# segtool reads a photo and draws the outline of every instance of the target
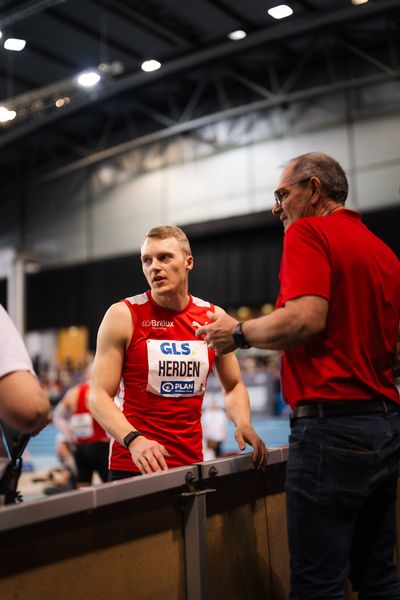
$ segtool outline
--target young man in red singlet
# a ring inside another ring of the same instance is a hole
[[[150,288],[147,292],[139,294],[112,305],[107,312],[99,329],[97,349],[93,368],[90,401],[93,414],[111,436],[110,481],[140,474],[151,473],[202,461],[201,407],[209,373],[214,368],[221,382],[227,413],[236,426],[235,438],[241,451],[249,443],[253,448],[253,459],[256,467],[264,467],[268,450],[251,425],[248,394],[242,381],[237,360],[233,352],[218,358],[204,340],[196,338],[196,330],[208,321],[207,312],[223,313],[222,309],[191,295],[188,290],[188,275],[193,267],[193,258],[187,237],[181,229],[171,226],[153,227],[147,234],[141,249],[142,268]]]

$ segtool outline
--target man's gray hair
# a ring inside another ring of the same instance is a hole
[[[292,173],[294,180],[299,181],[314,177],[318,177],[328,197],[340,203],[345,204],[348,194],[349,187],[346,175],[340,164],[334,159],[328,155],[321,152],[311,152],[296,157],[289,160],[286,166],[292,165],[293,169]]]

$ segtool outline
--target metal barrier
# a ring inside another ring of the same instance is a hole
[[[102,599],[184,599],[188,600],[268,598],[272,600],[285,600],[288,596],[288,560],[283,483],[288,448],[271,448],[265,472],[254,471],[249,454],[215,460],[156,474],[110,483],[66,493],[24,504],[4,507],[0,511],[0,542],[2,553],[0,568],[1,599],[57,600]]]

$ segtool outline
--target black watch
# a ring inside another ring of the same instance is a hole
[[[243,322],[239,322],[235,328],[233,333],[232,336],[234,343],[237,348],[246,349],[250,348],[251,346],[252,345],[248,344],[246,340],[242,329],[243,325]]]
[[[137,431],[132,431],[126,435],[123,439],[123,445],[127,448],[129,448],[129,446],[136,438],[140,436],[144,436],[144,434],[136,430]]]

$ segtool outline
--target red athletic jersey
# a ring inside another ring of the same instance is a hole
[[[133,336],[126,351],[119,391],[115,401],[131,424],[147,437],[163,444],[171,456],[166,461],[170,468],[186,465],[203,460],[202,447],[201,408],[208,376],[213,364],[215,352],[209,349],[205,341],[196,338],[195,330],[207,322],[207,311],[214,311],[214,305],[191,296],[188,305],[181,311],[169,310],[158,305],[148,292],[124,300],[131,312],[133,323]],[[110,469],[119,470],[138,471],[132,460],[130,452],[115,440],[112,440]]]
[[[75,437],[75,444],[83,444],[94,443],[100,441],[107,441],[108,437],[106,432],[96,420],[92,416],[88,409],[87,400],[89,389],[89,383],[84,383],[79,385],[76,409],[71,418],[70,425],[72,431]]]
[[[343,208],[325,217],[311,217],[301,218],[289,227],[285,236],[280,276],[281,287],[276,306],[281,307],[289,300],[306,295],[316,295],[328,299],[329,306],[326,330],[322,339],[284,352],[282,380],[285,400],[293,407],[301,401],[371,399],[380,397],[400,403],[399,394],[395,386],[392,369],[400,314],[400,263],[394,253],[362,223],[360,214]]]

